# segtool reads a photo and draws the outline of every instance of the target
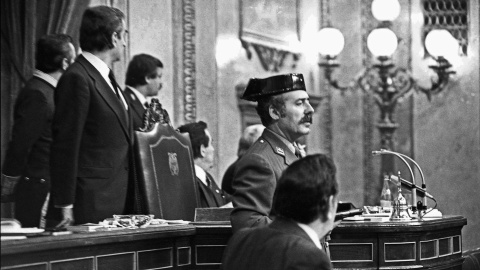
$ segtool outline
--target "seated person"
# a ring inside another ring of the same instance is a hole
[[[260,269],[332,269],[331,261],[327,255],[321,248],[320,239],[333,229],[337,206],[338,183],[335,178],[336,170],[332,160],[324,155],[318,154],[305,157],[295,162],[284,171],[276,187],[276,194],[273,205],[276,215],[272,223],[266,226],[243,229],[234,234],[230,240],[223,256],[222,269],[234,270],[239,269],[247,269],[251,270]]]
[[[260,137],[262,133],[265,128],[262,124],[251,125],[246,127],[240,139],[237,154],[237,160],[230,165],[225,172],[222,181],[222,189],[229,194],[233,196],[234,190],[232,184],[235,169],[236,165],[239,160],[247,151],[254,142]]]
[[[192,145],[195,168],[196,179],[200,197],[202,208],[217,207],[223,206],[229,202],[228,195],[224,193],[224,191],[220,189],[211,175],[207,171],[213,167],[214,150],[212,143],[212,139],[205,122],[201,121],[198,122],[186,124],[177,129],[182,133],[188,132],[190,140]]]

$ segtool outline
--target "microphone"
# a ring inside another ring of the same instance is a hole
[[[412,187],[412,210],[415,212],[417,208],[416,206],[417,202],[416,191],[415,179],[413,171],[410,165],[409,164],[402,155],[402,154],[396,152],[390,151],[383,149],[379,150],[381,151],[372,151],[372,153],[374,156],[378,155],[389,154],[397,156],[397,157],[403,161],[409,170],[412,180],[414,187]]]
[[[391,175],[389,180],[393,182],[398,183],[399,181],[403,184],[411,188],[415,188],[414,187],[419,191],[422,192],[425,196],[426,197],[433,199],[434,199],[433,195],[429,194],[425,189],[415,185],[407,180],[397,176],[393,175]]]
[[[380,152],[387,152],[394,153],[398,154],[412,162],[415,166],[419,172],[421,177],[422,183],[422,187],[425,191],[426,193],[426,185],[424,175],[422,170],[417,162],[408,156],[404,154],[387,150],[385,149],[381,149]],[[427,206],[427,201],[425,196],[423,200],[423,205],[425,206],[425,210]],[[376,152],[378,152],[377,150]]]

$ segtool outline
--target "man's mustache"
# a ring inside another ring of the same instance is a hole
[[[309,123],[311,124],[312,122],[313,114],[308,114],[304,116],[300,121],[300,123]]]

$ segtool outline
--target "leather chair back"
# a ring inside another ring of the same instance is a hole
[[[153,128],[149,131],[144,132],[136,131],[136,172],[139,191],[143,206],[142,212],[155,215],[155,218],[160,218],[170,220],[176,220],[180,219],[190,221],[194,221],[195,210],[200,204],[198,192],[196,185],[194,169],[193,154],[191,145],[188,134],[181,134],[175,130],[169,125],[165,124],[155,123]]]

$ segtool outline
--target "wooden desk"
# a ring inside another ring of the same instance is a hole
[[[23,240],[17,240],[1,241],[1,269],[55,270],[60,269],[89,269],[104,270],[161,269],[191,269],[191,238],[195,233],[195,227],[188,225],[174,226],[102,232],[76,233],[71,235],[34,237]]]
[[[175,226],[77,234],[61,236],[49,236],[12,241],[1,241],[1,269],[52,269],[121,269],[219,269],[224,249],[231,235],[231,227],[218,225],[202,226],[183,225]],[[336,269],[461,269],[463,261],[462,254],[462,238],[461,229],[467,222],[465,218],[458,216],[448,216],[443,218],[428,221],[392,222],[343,222],[332,231],[330,244],[331,258]]]

